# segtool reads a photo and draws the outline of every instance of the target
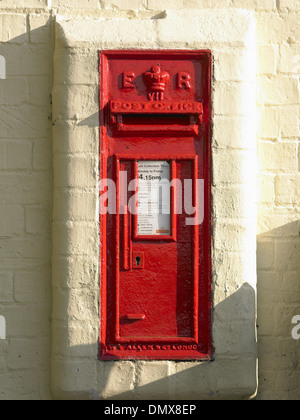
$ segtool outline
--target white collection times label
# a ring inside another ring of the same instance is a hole
[[[171,226],[170,209],[170,164],[166,161],[139,161],[138,166],[139,185],[138,188],[138,235],[140,236],[159,235],[166,236],[170,235]]]

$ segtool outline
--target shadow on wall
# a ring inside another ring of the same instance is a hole
[[[50,382],[51,317],[51,229],[52,191],[52,159],[51,94],[53,70],[53,49],[50,23],[26,33],[28,15],[3,13],[1,17],[2,21],[0,49],[0,134],[0,195],[1,199],[0,216],[0,313],[6,320],[6,340],[0,340],[0,400],[22,399],[51,399]]]
[[[153,400],[186,400],[193,399],[198,400],[221,399],[248,399],[255,394],[257,385],[256,370],[255,305],[255,292],[250,285],[244,284],[238,291],[216,306],[214,316],[214,329],[216,352],[214,362],[172,362],[150,361],[125,361],[103,362],[96,360],[97,343],[89,346],[73,346],[69,344],[72,337],[61,336],[61,340],[70,346],[64,350],[68,352],[67,360],[61,369],[58,355],[54,355],[54,363],[55,369],[53,373],[54,394],[57,399],[78,399]],[[61,348],[65,343],[60,343]]]
[[[70,369],[70,380],[77,390],[69,398],[132,400],[136,399],[231,399],[233,394],[237,398],[251,397],[250,388],[254,392],[255,377],[249,378],[249,363],[255,364],[253,360],[241,360],[239,354],[248,350],[253,355],[255,328],[250,326],[254,318],[255,293],[251,286],[245,284],[241,289],[215,307],[214,317],[215,323],[221,327],[214,331],[214,344],[217,350],[215,361],[204,363],[182,362],[171,362],[162,364],[158,362],[136,362],[132,361],[104,362],[95,361],[89,366],[90,377],[81,378],[86,375],[85,365],[81,365],[81,356],[88,354],[93,357],[97,351],[97,344],[90,346],[74,346],[69,348],[71,364]],[[292,318],[300,313],[300,247],[299,222],[295,221],[259,235],[257,239],[258,253],[258,338],[259,386],[257,399],[266,400],[300,399],[300,342],[292,338]],[[245,318],[237,319],[236,313],[244,314]],[[58,392],[66,396],[63,385]],[[96,375],[97,390],[92,384]],[[230,334],[235,340],[226,341]],[[59,381],[62,386],[64,381],[60,377]],[[82,388],[82,381],[85,385],[85,392]]]
[[[299,231],[300,223],[296,221],[285,225],[258,236],[258,339],[259,361],[259,390],[258,399],[300,399],[300,341],[292,339],[292,321],[293,317],[300,314],[300,240]]]

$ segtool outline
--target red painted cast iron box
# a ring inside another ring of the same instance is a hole
[[[212,357],[211,334],[211,121],[212,116],[211,83],[212,60],[210,51],[102,51],[100,55],[100,221],[101,261],[101,303],[100,359],[104,360],[133,359],[198,360]]]

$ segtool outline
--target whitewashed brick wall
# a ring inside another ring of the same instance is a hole
[[[52,129],[51,124],[52,52],[52,44],[39,37],[34,38],[29,32],[29,22],[37,16],[22,9],[14,10],[17,2],[2,2],[0,4],[0,53],[6,60],[6,80],[0,80],[0,280],[0,314],[6,319],[6,340],[0,340],[0,400],[10,399],[51,398],[50,383],[51,311],[51,237],[52,199]],[[27,2],[28,6],[45,6],[40,2]],[[50,38],[50,26],[47,30]]]

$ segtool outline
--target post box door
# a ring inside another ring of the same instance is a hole
[[[144,341],[155,340],[178,340],[194,337],[197,317],[195,313],[194,302],[194,291],[198,286],[197,269],[198,264],[197,253],[193,252],[193,248],[197,226],[186,226],[186,219],[191,216],[184,213],[173,216],[176,185],[169,187],[168,182],[172,182],[175,175],[178,182],[178,194],[185,193],[180,189],[184,185],[184,181],[193,179],[194,160],[174,161],[129,161],[121,163],[122,169],[128,170],[128,178],[131,183],[131,174],[135,175],[138,180],[135,195],[138,202],[136,214],[125,214],[119,217],[122,264],[120,268],[119,303],[119,327],[118,334],[121,341],[134,340]],[[161,177],[167,181],[159,186],[157,179]],[[133,195],[129,200],[136,199]]]
[[[105,360],[118,359],[205,359],[211,357],[210,322],[210,121],[211,104],[210,91],[211,57],[209,52],[114,52],[101,53],[101,119],[101,180],[107,179],[106,188],[102,189],[108,211],[103,211],[100,218],[101,232],[101,324],[100,357]]]

